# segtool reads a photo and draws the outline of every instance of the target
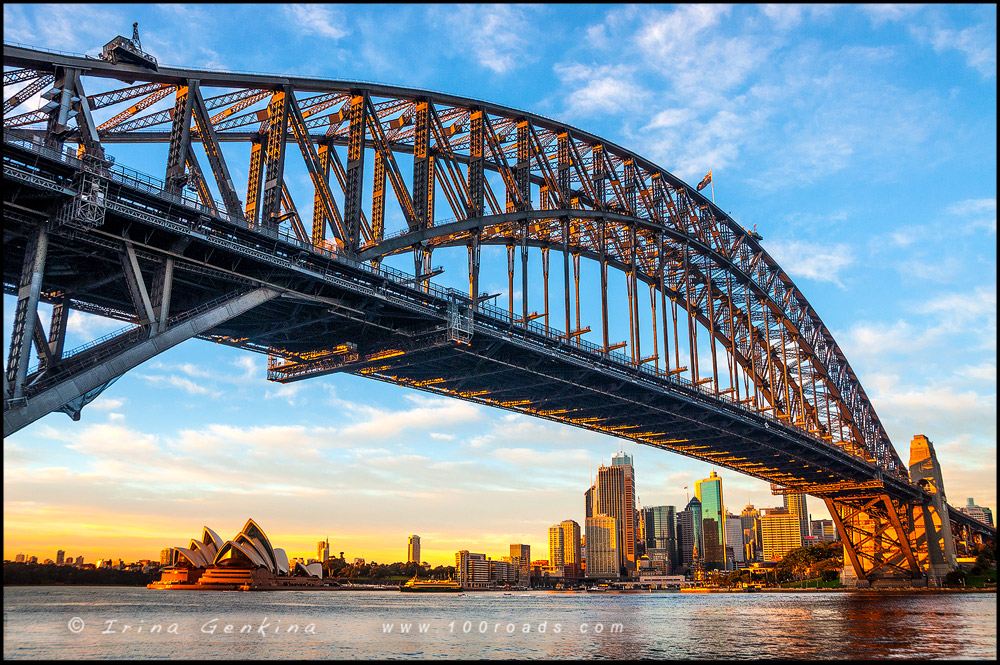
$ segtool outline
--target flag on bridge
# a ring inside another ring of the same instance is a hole
[[[698,185],[696,190],[700,191],[707,186],[712,182],[712,171],[710,170],[708,174],[704,177]]]

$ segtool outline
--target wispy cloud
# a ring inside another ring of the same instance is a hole
[[[345,26],[347,22],[342,11],[327,5],[305,4],[292,4],[284,6],[284,15],[295,31],[331,39],[338,40],[351,33]]]
[[[767,240],[766,248],[784,270],[794,277],[802,277],[822,282],[831,282],[842,288],[841,272],[854,263],[854,253],[850,246],[844,243],[828,244],[797,240],[778,240]]]

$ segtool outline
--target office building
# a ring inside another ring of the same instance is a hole
[[[564,564],[564,532],[559,524],[551,526],[548,531],[549,541],[549,565],[562,567]]]
[[[84,564],[84,557],[82,556],[78,556],[75,561],[75,565],[79,566]]]
[[[725,516],[721,478],[713,470],[708,478],[696,481],[695,488],[695,496],[701,503],[701,509],[703,523],[704,563],[706,570],[725,569]],[[715,534],[709,534],[707,528],[704,524],[705,520],[714,520]]]
[[[316,559],[321,563],[325,563],[329,558],[329,541],[328,536],[325,541],[319,541],[317,544],[317,554]]]
[[[487,559],[485,554],[477,553],[471,553],[467,550],[461,550],[455,554],[455,580],[464,588],[474,589],[479,588],[488,588],[491,577],[490,563]]]
[[[976,505],[973,498],[967,498],[967,505],[963,506],[959,508],[960,512],[991,526],[993,526],[993,521],[991,509]]]
[[[57,550],[56,561],[54,562],[58,565],[64,565],[65,552],[62,550]]]
[[[20,563],[24,563],[26,560],[26,555],[22,553],[18,553],[15,558],[15,562]]]
[[[744,533],[742,525],[742,517],[733,515],[727,511],[725,519],[726,521],[726,548],[732,550],[732,556],[734,564],[734,568],[740,568],[744,567],[746,560],[744,537]]]
[[[522,544],[510,544],[510,553],[511,561],[515,566],[517,570],[517,581],[520,586],[528,586],[530,579],[530,568],[531,564],[530,555],[530,546]]]
[[[702,553],[704,549],[702,539],[702,523],[701,502],[695,497],[691,497],[684,511],[677,514],[677,535],[679,553],[678,562],[688,567],[694,567],[695,561],[702,561]]]
[[[784,502],[784,506],[787,511],[796,516],[799,522],[800,530],[800,537],[803,543],[810,534],[810,521],[806,503],[806,494],[786,494],[783,496]]]
[[[570,577],[577,577],[581,575],[582,566],[581,563],[581,532],[580,525],[573,520],[564,520],[559,525],[563,532],[563,563],[565,570],[565,576]]]
[[[762,551],[764,561],[775,562],[779,561],[790,551],[803,546],[799,517],[783,508],[764,509],[761,519]]]
[[[490,580],[503,584],[512,584],[516,582],[517,576],[517,571],[514,565],[509,561],[509,557],[505,557],[499,561],[489,560],[490,576]]]
[[[748,504],[741,513],[740,519],[744,535],[745,558],[748,562],[753,561],[761,561],[762,551],[762,539],[760,523],[760,513],[752,504]]]
[[[417,535],[410,535],[408,539],[408,546],[407,563],[415,562],[419,564],[421,560],[420,537]]]
[[[810,520],[812,537],[821,541],[834,541],[838,540],[838,535],[833,520]]]
[[[588,517],[585,522],[585,527],[587,554],[587,560],[586,577],[591,578],[618,578],[620,569],[619,538],[620,529],[615,518],[608,516]]]
[[[585,493],[585,518],[595,516],[596,514],[595,508],[597,495],[596,486],[592,485]]]
[[[675,548],[676,532],[676,515],[674,506],[653,506],[642,509],[643,522],[645,526],[645,544],[647,549],[671,549]]]
[[[636,532],[635,525],[635,488],[632,459],[628,454],[620,453],[613,457],[611,467],[601,466],[597,472],[595,516],[603,515],[614,518],[620,531],[616,539],[621,569],[631,571],[636,569],[635,543]]]

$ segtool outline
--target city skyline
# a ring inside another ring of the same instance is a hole
[[[145,46],[165,64],[365,80],[447,91],[556,118],[635,150],[694,185],[712,170],[715,201],[738,222],[763,234],[763,245],[791,275],[841,344],[902,458],[913,435],[927,434],[939,452],[947,492],[956,508],[971,494],[983,506],[996,508],[996,259],[995,8],[974,6],[663,6],[641,11],[633,7],[434,6],[287,6],[270,16],[269,31],[260,31],[259,10],[252,6],[4,5],[5,39],[45,48],[91,53],[138,21]],[[141,559],[186,536],[192,521],[238,530],[247,511],[261,519],[290,550],[307,555],[329,529],[332,550],[363,553],[368,559],[399,561],[400,537],[420,532],[424,560],[446,564],[461,548],[498,557],[507,543],[527,543],[541,553],[552,521],[571,517],[583,525],[578,499],[606,450],[621,449],[635,460],[639,504],[686,506],[683,486],[709,475],[712,465],[597,434],[350,376],[332,376],[283,386],[266,382],[264,357],[191,340],[126,374],[83,412],[80,423],[54,413],[5,440],[4,555],[65,549],[94,560],[106,552]],[[727,495],[760,507],[779,505],[766,483],[725,470]],[[118,329],[121,323],[73,314],[67,349]],[[161,162],[112,145],[117,162],[162,177]],[[477,57],[456,56],[474,52],[469,25],[494,24],[493,45]],[[463,259],[445,264],[441,284],[464,289]],[[4,296],[5,340],[10,336],[14,299]],[[495,278],[482,289],[506,294],[506,279]],[[305,201],[305,183],[292,182],[298,201]],[[828,517],[814,502],[813,518]]]

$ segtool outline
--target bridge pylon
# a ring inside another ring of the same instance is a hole
[[[919,553],[918,557],[930,580],[935,583],[956,567],[956,550],[940,466],[932,442],[923,434],[913,437],[910,446],[910,461],[909,468],[911,481],[930,493],[930,502],[913,506],[911,520],[913,537]]]
[[[945,575],[956,567],[956,547],[939,464],[931,441],[922,433],[911,440],[910,482],[924,490],[926,500],[920,503],[909,503],[893,498],[875,488],[860,488],[849,496],[824,497],[844,544],[844,570],[841,581],[848,586],[941,585]]]

